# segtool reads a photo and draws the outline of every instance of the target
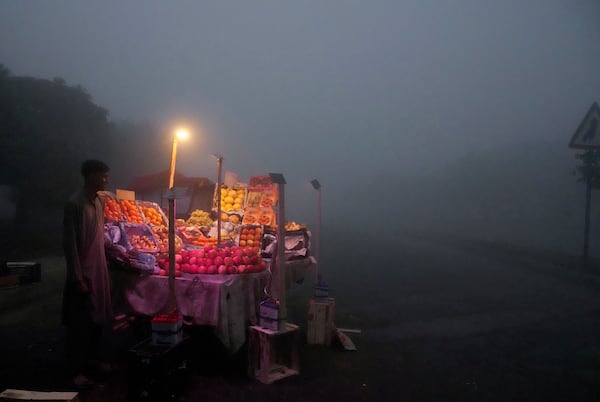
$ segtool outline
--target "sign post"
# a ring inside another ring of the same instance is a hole
[[[597,176],[597,167],[599,156],[598,151],[600,148],[600,108],[597,102],[594,102],[581,122],[572,137],[569,144],[569,148],[585,150],[585,153],[576,157],[584,163],[578,168],[586,185],[585,201],[584,241],[583,252],[584,265],[587,266],[589,255],[589,241],[590,219],[592,184],[600,178],[595,176]]]

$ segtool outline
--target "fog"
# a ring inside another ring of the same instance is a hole
[[[193,140],[179,148],[178,169],[186,175],[217,178],[212,152],[224,154],[224,168],[237,173],[244,180],[255,174],[282,172],[288,182],[286,190],[289,217],[314,224],[316,200],[308,181],[317,177],[323,186],[323,228],[332,240],[351,229],[370,241],[412,231],[439,231],[579,253],[583,236],[584,185],[576,182],[574,152],[566,146],[588,108],[600,96],[600,3],[595,0],[569,2],[549,0],[515,1],[264,1],[92,2],[64,1],[42,2],[7,0],[0,3],[0,60],[13,74],[51,79],[57,76],[86,88],[97,104],[107,109],[112,121],[149,122],[163,128],[167,137],[170,129],[183,123],[191,128]],[[593,207],[593,253],[600,254],[600,211]]]

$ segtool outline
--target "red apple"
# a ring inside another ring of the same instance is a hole
[[[223,257],[219,256],[218,256],[214,258],[214,261],[215,265],[222,265],[224,261]]]
[[[232,257],[228,257],[230,256],[223,258],[224,265],[229,266],[231,266],[233,264],[233,260]]]
[[[188,272],[192,274],[194,274],[198,273],[198,266],[194,265],[191,265]]]
[[[224,265],[220,265],[218,268],[218,273],[221,274],[226,274],[227,272],[227,267]]]
[[[230,274],[234,274],[238,273],[238,270],[236,266],[231,265],[227,267],[227,272]]]
[[[159,275],[162,276],[167,276],[167,271],[163,269],[160,269],[159,271]]]
[[[182,261],[182,257],[181,254],[175,254],[175,260],[178,264],[179,263]]]
[[[247,268],[246,265],[245,265],[241,264],[243,265],[239,265],[238,264],[237,269],[239,273],[243,273],[247,272]]]
[[[197,262],[197,258],[194,256],[193,256],[189,258],[189,263],[192,264],[196,264]]]
[[[207,267],[204,265],[200,265],[199,267],[198,265],[197,272],[199,274],[206,274],[207,272]]]
[[[210,274],[216,274],[217,272],[217,266],[213,264],[214,265],[209,265],[207,268],[207,273]]]

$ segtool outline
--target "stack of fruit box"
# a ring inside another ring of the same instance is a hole
[[[172,313],[161,314],[154,316],[151,322],[152,328],[152,342],[156,345],[174,345],[182,341],[183,337],[182,327],[183,329],[183,321],[181,316],[175,312],[170,312]]]

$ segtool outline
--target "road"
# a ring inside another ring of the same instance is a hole
[[[431,234],[399,233],[366,246],[357,238],[330,245],[329,260],[324,259],[321,269],[336,300],[336,324],[340,327],[360,329],[362,334],[349,334],[359,349],[353,352],[345,351],[337,344],[330,347],[302,344],[301,374],[265,386],[244,376],[245,356],[220,356],[210,339],[203,336],[194,368],[186,370],[171,385],[174,400],[271,401],[576,401],[598,401],[600,396],[600,275],[593,269],[583,269],[567,256],[503,244]],[[57,325],[63,269],[61,258],[42,257],[43,281],[27,288],[0,290],[0,340],[4,348],[0,387],[39,389],[66,389],[60,374],[62,368],[63,330]],[[83,401],[124,400],[127,386],[127,370],[123,366],[118,373],[107,378],[92,391],[82,394]],[[304,327],[312,280],[311,276],[290,291],[288,301],[290,320]],[[116,350],[124,350],[133,340],[129,333],[115,336]]]

